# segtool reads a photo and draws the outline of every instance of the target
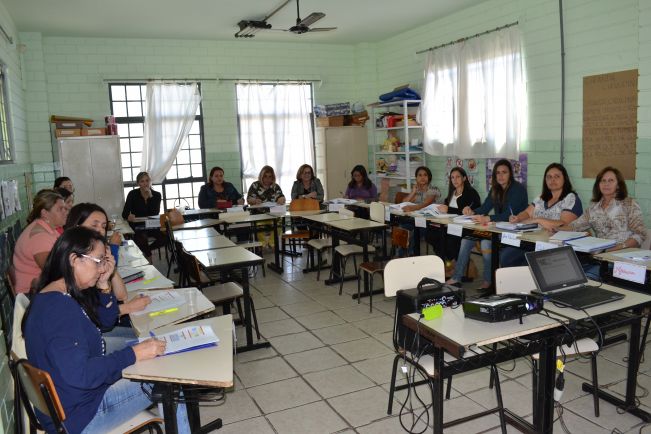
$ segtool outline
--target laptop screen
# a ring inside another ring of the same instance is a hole
[[[537,286],[541,292],[547,292],[574,286],[576,285],[585,284],[587,280],[576,254],[571,246],[566,246],[553,249],[526,253],[526,258]]]

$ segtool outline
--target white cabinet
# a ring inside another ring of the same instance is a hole
[[[104,208],[110,217],[113,214],[121,214],[124,202],[122,174],[120,158],[119,136],[83,136],[85,137],[58,138],[58,151],[61,175],[71,178],[75,188],[75,203],[88,202],[96,203]]]
[[[415,178],[415,169],[420,166],[425,165],[425,157],[422,146],[422,126],[415,122],[415,114],[420,104],[420,100],[404,100],[406,101],[393,102],[373,105],[371,120],[374,155],[374,161],[375,167],[370,169],[375,173],[375,181],[381,191],[382,179],[388,179],[391,191],[399,190],[411,191]],[[376,124],[381,117],[385,122],[380,126]],[[396,144],[391,145],[391,137]],[[388,198],[392,200],[393,195]]]
[[[347,126],[343,127],[316,127],[315,134],[316,166],[317,176],[321,181],[324,187],[326,199],[342,197],[350,181],[352,168],[359,164],[367,166],[368,162],[368,140],[366,127],[357,126]]]

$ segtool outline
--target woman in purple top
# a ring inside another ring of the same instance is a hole
[[[369,178],[366,170],[363,165],[356,165],[351,172],[351,180],[349,183],[344,196],[345,198],[365,200],[377,200],[377,189],[376,187]]]

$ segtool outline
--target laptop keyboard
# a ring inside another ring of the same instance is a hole
[[[590,307],[613,301],[617,298],[621,298],[619,293],[599,288],[599,287],[588,285],[571,289],[552,294],[549,297],[550,301],[559,303],[577,308],[581,308]],[[618,296],[615,298],[612,296]]]

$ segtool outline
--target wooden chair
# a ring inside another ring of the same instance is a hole
[[[528,266],[520,266],[516,267],[500,268],[496,270],[495,281],[495,288],[496,294],[513,293],[524,292],[528,293],[537,289],[534,279]],[[598,377],[597,372],[597,355],[599,350],[599,346],[595,340],[588,338],[582,338],[575,341],[557,348],[557,354],[561,353],[567,356],[574,356],[582,354],[590,354],[592,380],[594,389],[593,393],[594,409],[595,416],[599,417]],[[532,371],[534,386],[534,397],[537,389],[535,369]],[[539,354],[534,354],[532,357],[535,365],[539,359]]]
[[[385,297],[395,297],[398,290],[416,288],[421,279],[425,277],[432,278],[443,283],[445,279],[445,268],[443,260],[435,255],[422,256],[393,259],[388,262],[384,271],[384,289]],[[401,320],[396,313],[394,317],[393,340],[395,354],[390,385],[388,409],[387,413],[392,414],[393,401],[396,385],[396,373],[399,361],[403,360],[416,368],[428,381],[433,394],[436,393],[430,380],[439,374],[434,372],[434,361],[432,356],[427,354],[414,358],[410,351],[400,345],[398,337],[398,330],[401,325]],[[496,365],[491,365],[491,371],[495,377],[497,402],[502,432],[506,434],[506,428],[500,382]],[[449,362],[457,359],[445,352],[445,361]],[[448,377],[448,390],[450,386],[451,377]],[[475,352],[482,352],[479,348]],[[471,359],[473,355],[467,358]]]
[[[290,229],[281,235],[281,240],[282,244],[281,251],[285,253],[286,244],[289,243],[292,259],[297,253],[297,246],[306,242],[311,238],[311,233],[309,230],[296,228],[295,227]],[[308,198],[301,198],[299,199],[293,199],[289,205],[289,211],[311,211],[320,209],[320,203],[316,199]]]
[[[398,204],[404,202],[404,200],[409,194],[410,193],[402,192],[396,192],[394,199],[394,203]]]
[[[66,416],[54,384],[48,372],[36,368],[24,359],[15,359],[15,355],[12,355],[12,372],[19,388],[19,394],[29,417],[31,428],[43,430],[42,426],[36,417],[34,409],[38,410],[52,420],[57,433],[67,433],[64,423]],[[120,433],[127,434],[138,433],[146,431],[151,432],[152,428],[156,433],[162,434],[163,432],[160,425],[163,421],[148,410],[143,410],[134,417],[111,430],[108,434],[115,434]]]
[[[206,279],[205,275],[201,271],[198,259],[181,247],[179,251],[183,272],[183,286],[195,286],[216,306],[221,306],[224,315],[230,314],[231,303],[235,302],[240,320],[244,322],[244,316],[240,300],[244,295],[244,290],[240,285],[234,282],[217,283]],[[254,325],[258,339],[260,339],[259,328],[253,300],[251,297],[250,300],[251,308]]]

